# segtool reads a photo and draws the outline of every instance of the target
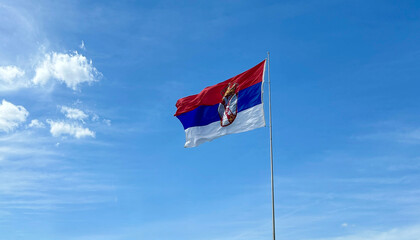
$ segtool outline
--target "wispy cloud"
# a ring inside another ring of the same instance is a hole
[[[5,211],[12,212],[16,209],[25,209],[34,211],[59,208],[64,205],[82,205],[113,201],[112,197],[107,197],[107,193],[114,190],[116,186],[106,183],[97,181],[97,175],[83,171],[66,159],[65,155],[59,149],[55,148],[52,139],[30,131],[26,131],[0,137],[0,168],[2,172],[0,176],[0,210]]]
[[[80,49],[85,50],[86,50],[85,44],[83,40],[82,40],[80,45],[79,46]]]
[[[377,133],[371,133],[357,136],[353,137],[354,139],[363,140],[371,140],[382,141],[395,142],[409,144],[420,144],[420,129],[416,128],[414,128],[410,129],[390,130]]]
[[[88,117],[88,115],[81,110],[76,108],[66,107],[68,106],[62,106],[61,109],[61,111],[67,118],[76,120],[80,120],[82,121]]]
[[[403,132],[397,133],[396,134],[397,139],[401,142],[403,142],[415,144],[420,144],[420,128],[414,128],[416,129],[411,129]]]
[[[40,5],[27,2],[5,1],[0,4],[0,20],[2,27],[0,37],[0,91],[6,98],[0,101],[0,221],[3,228],[9,231],[7,223],[14,223],[10,216],[21,221],[20,213],[39,214],[47,211],[56,213],[59,209],[73,210],[77,208],[94,208],[102,203],[114,201],[115,184],[100,172],[87,170],[89,164],[84,165],[77,161],[86,157],[81,151],[75,152],[73,144],[79,144],[81,138],[95,137],[95,132],[85,126],[84,120],[89,123],[90,112],[72,107],[68,104],[76,98],[83,98],[79,95],[79,90],[100,80],[102,76],[86,53],[70,52],[66,46],[49,42],[46,36],[54,35],[45,31],[45,25],[40,18],[44,11],[51,12]],[[57,103],[68,106],[61,109],[66,119],[56,109]],[[79,48],[85,51],[85,45],[83,41]],[[60,137],[60,141],[68,144],[58,144],[56,137]],[[44,119],[61,119],[49,122]],[[61,94],[69,91],[69,95]],[[59,89],[60,84],[63,88]]]
[[[45,40],[41,31],[42,27],[38,24],[39,22],[34,19],[34,15],[30,11],[26,11],[24,8],[20,7],[18,3],[14,1],[2,1],[0,4],[0,21],[2,24],[2,33],[0,36],[0,49],[1,53],[0,60],[0,64],[4,65],[6,62],[8,66],[11,62],[14,64],[20,62],[17,58],[23,57],[26,61],[30,61],[30,57],[38,48],[40,44],[47,44],[48,41]],[[24,66],[31,65],[24,62]]]
[[[373,126],[370,130],[371,132],[366,133],[353,136],[352,138],[358,140],[365,140],[382,141],[395,142],[407,144],[420,144],[420,127],[412,124],[408,124],[400,122],[388,121],[375,124]]]
[[[420,235],[420,225],[414,225],[412,226],[406,226],[380,231],[363,231],[349,235],[340,236],[328,238],[307,238],[314,240],[368,240],[366,239],[373,240],[418,240]]]

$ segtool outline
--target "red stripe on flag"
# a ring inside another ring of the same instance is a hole
[[[262,81],[264,70],[265,63],[266,59],[260,63],[252,68],[246,71],[227,80],[212,86],[207,87],[200,92],[199,94],[193,95],[179,99],[176,104],[177,110],[174,116],[177,116],[183,113],[193,110],[199,106],[204,105],[210,106],[221,102],[223,98],[221,91],[227,87],[229,83],[238,83],[237,92],[241,90],[251,86]]]

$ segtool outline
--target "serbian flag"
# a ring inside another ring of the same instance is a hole
[[[265,60],[252,68],[242,73],[227,80],[212,86],[207,87],[198,94],[179,99],[176,104],[177,110],[175,115],[181,122],[184,128],[186,136],[186,140],[185,147],[195,147],[203,143],[228,134],[244,132],[265,126],[262,96],[265,67],[266,62]]]

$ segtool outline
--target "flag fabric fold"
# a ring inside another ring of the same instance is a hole
[[[186,136],[186,140],[185,147],[195,147],[203,143],[228,134],[238,133],[248,131],[265,126],[262,95],[266,60],[265,60],[252,68],[242,73],[227,80],[212,86],[207,87],[198,94],[179,99],[176,104],[177,110],[175,115],[181,122],[184,128]]]

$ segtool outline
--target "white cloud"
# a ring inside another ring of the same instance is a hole
[[[107,126],[111,126],[111,120],[107,119],[104,119],[103,121]]]
[[[99,80],[97,79],[102,75],[97,70],[92,64],[92,60],[88,61],[86,57],[76,52],[72,54],[66,54],[53,52],[45,55],[43,60],[41,64],[39,64],[35,71],[37,72],[32,80],[32,82],[37,85],[44,85],[50,81],[50,80],[55,79],[61,82],[66,84],[66,86],[74,90],[78,90],[78,85],[84,83],[92,83]]]
[[[80,49],[85,50],[86,50],[86,48],[83,40],[82,39],[81,45],[79,47]]]
[[[82,120],[88,117],[89,116],[82,111],[78,109],[74,108],[66,107],[67,106],[62,106],[61,109],[61,111],[67,118],[72,119],[78,120]]]
[[[15,78],[23,76],[25,72],[17,67],[15,66],[0,66],[0,80],[3,81],[8,82],[12,82]]]
[[[100,117],[96,114],[93,114],[91,120],[93,121],[97,121],[99,118]]]
[[[9,132],[13,130],[18,127],[21,123],[25,122],[27,117],[30,113],[22,106],[17,106],[3,99],[1,104],[0,105],[0,131],[7,132]]]
[[[92,131],[87,128],[83,128],[82,126],[76,124],[72,124],[60,121],[56,121],[48,120],[47,121],[50,125],[50,131],[53,136],[56,137],[64,135],[68,135],[73,136],[77,138],[90,137],[95,137],[95,132]]]
[[[29,82],[21,78],[25,75],[25,72],[21,69],[15,66],[0,66],[0,91],[14,90],[23,87],[27,87],[29,86]]]
[[[28,126],[30,128],[45,128],[45,124],[36,119],[33,119]]]

